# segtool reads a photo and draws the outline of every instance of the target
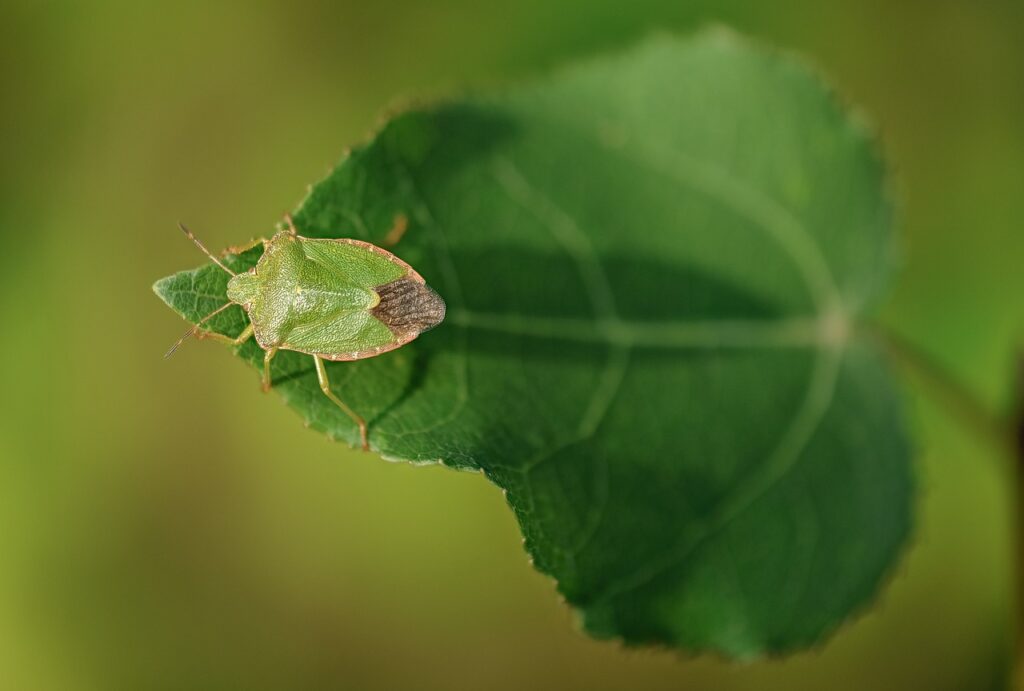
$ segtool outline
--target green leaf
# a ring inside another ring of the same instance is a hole
[[[895,388],[879,355],[858,333],[857,318],[876,301],[889,268],[890,206],[883,192],[883,171],[868,138],[812,73],[796,62],[719,31],[684,40],[658,37],[625,54],[572,67],[534,85],[403,113],[316,185],[294,216],[301,235],[357,238],[382,244],[398,213],[409,217],[408,231],[394,250],[443,295],[450,309],[446,323],[404,348],[371,360],[329,364],[334,389],[370,422],[370,445],[387,458],[480,470],[506,491],[536,567],[552,577],[591,635],[746,657],[810,646],[870,602],[908,536],[912,488],[910,456]],[[310,357],[285,352],[275,360],[275,389],[316,429],[354,444],[355,426],[320,393]],[[227,275],[211,265],[162,280],[154,289],[172,308],[193,321],[224,303]],[[231,308],[211,324],[222,333],[237,334],[245,325],[241,309]],[[262,352],[251,342],[239,354],[258,366]],[[260,250],[230,259],[237,268],[252,266]]]

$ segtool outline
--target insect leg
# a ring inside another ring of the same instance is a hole
[[[244,244],[231,246],[225,249],[223,253],[238,255],[243,253],[261,244],[265,244],[264,239],[260,238]]]
[[[265,351],[263,372],[262,379],[262,389],[264,393],[268,392],[271,387],[271,378],[270,365],[271,361],[276,354],[278,349],[276,348],[270,348]]]
[[[362,449],[365,451],[369,450],[367,439],[367,426],[365,420],[353,411],[332,392],[323,360],[318,355],[313,355],[320,387],[324,394],[341,409],[358,425]]]
[[[399,213],[395,215],[392,226],[383,239],[383,245],[387,247],[391,247],[397,244],[404,235],[408,227],[408,219],[405,214]]]
[[[194,333],[197,340],[210,339],[223,343],[234,346],[240,345],[253,336],[253,325],[250,323],[237,337],[233,338],[213,331],[198,330]]]
[[[287,227],[289,231],[292,236],[296,236],[297,232],[291,214],[285,214],[284,219]]]

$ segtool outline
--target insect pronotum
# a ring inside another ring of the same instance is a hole
[[[323,360],[348,361],[372,357],[399,348],[440,323],[445,316],[445,303],[412,267],[388,251],[367,242],[353,239],[304,238],[298,234],[290,216],[285,217],[287,229],[232,250],[236,254],[261,244],[265,249],[256,266],[245,273],[234,273],[214,255],[183,225],[178,226],[213,263],[231,275],[227,288],[228,302],[196,322],[166,353],[167,358],[189,337],[211,338],[237,347],[253,336],[265,353],[261,388],[266,392],[271,388],[270,363],[279,350],[293,350],[313,357],[321,391],[358,425],[362,449],[368,450],[366,421],[332,391]],[[234,339],[199,327],[234,303],[244,308],[250,324]],[[404,225],[404,217],[398,217],[396,226]]]

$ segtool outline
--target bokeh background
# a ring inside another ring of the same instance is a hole
[[[1014,345],[1024,342],[1024,11],[1020,0],[809,0],[791,3],[570,0],[399,2],[4,2],[0,3],[0,331],[0,688],[13,690],[214,689],[982,689],[1004,685],[1011,646],[1012,557],[1011,482],[999,459],[930,402],[913,393],[921,483],[916,538],[878,604],[813,652],[739,666],[662,651],[630,651],[583,637],[547,579],[529,567],[515,523],[499,491],[477,475],[387,463],[342,447],[306,430],[275,396],[260,396],[256,374],[214,343],[191,344],[166,363],[160,356],[186,326],[149,291],[154,279],[203,260],[173,227],[185,219],[214,248],[266,234],[351,143],[366,137],[386,108],[411,96],[515,82],[565,60],[626,45],[653,29],[685,32],[715,21],[807,55],[876,123],[903,201],[904,267],[881,317],[955,373],[995,409],[1011,400]]]

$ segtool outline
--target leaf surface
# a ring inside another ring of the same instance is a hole
[[[478,470],[506,490],[536,567],[551,576],[592,635],[744,657],[810,646],[871,601],[908,535],[912,487],[910,456],[896,392],[879,354],[856,334],[857,319],[880,295],[889,265],[891,209],[883,190],[883,171],[868,138],[815,76],[798,63],[719,31],[685,39],[657,37],[624,54],[583,63],[531,85],[400,114],[313,188],[294,216],[301,234],[312,237],[351,237],[383,244],[398,215],[408,217],[408,230],[393,251],[416,268],[449,304],[447,321],[408,346],[371,360],[327,365],[335,391],[370,422],[370,445],[384,457]],[[275,388],[314,428],[354,444],[357,430],[319,391],[311,357],[282,352],[275,361]],[[169,305],[192,322],[224,303],[227,275],[211,265],[163,279],[154,289]],[[238,334],[246,322],[235,306],[210,323],[221,333]],[[229,260],[237,270],[255,264],[258,249]],[[262,352],[251,342],[239,353],[258,367]]]

